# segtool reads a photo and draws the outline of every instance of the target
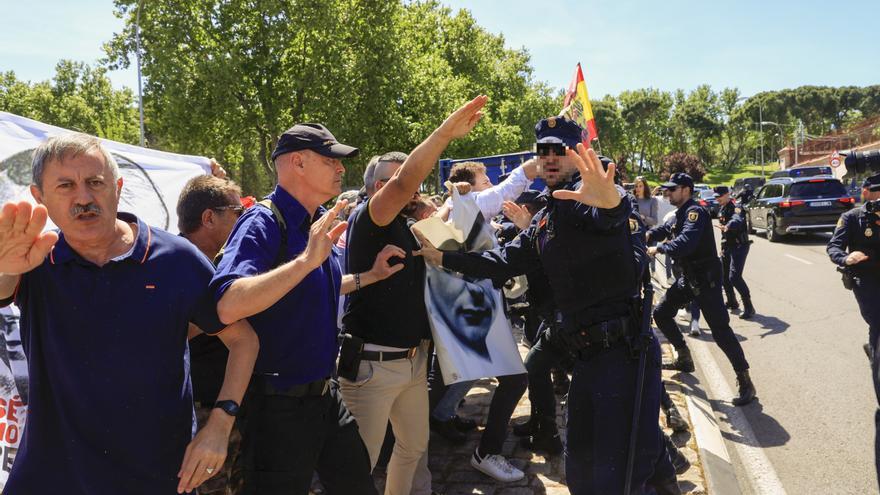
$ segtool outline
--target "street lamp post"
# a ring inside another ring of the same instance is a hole
[[[142,90],[141,56],[140,27],[139,22],[142,0],[140,0],[137,6],[135,28],[136,54],[137,64],[138,92],[139,122],[140,139],[139,142],[141,147],[145,146],[144,113],[143,107]]]

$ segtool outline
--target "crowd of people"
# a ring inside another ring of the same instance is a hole
[[[446,148],[477,126],[488,98],[480,96],[460,107],[410,153],[392,151],[374,157],[366,167],[362,191],[343,193],[344,160],[360,150],[341,143],[322,124],[296,124],[280,136],[272,154],[278,185],[262,201],[246,198],[220,167],[187,183],[177,205],[180,236],[173,236],[117,209],[123,183],[114,159],[95,138],[76,133],[50,138],[34,152],[32,192],[37,204],[7,202],[0,213],[0,298],[21,308],[21,333],[28,360],[30,409],[26,431],[6,488],[8,493],[255,494],[307,494],[316,474],[329,494],[376,494],[373,469],[386,465],[386,495],[433,494],[428,458],[429,440],[462,443],[479,422],[459,416],[458,409],[474,381],[446,383],[433,344],[431,317],[426,305],[426,272],[433,266],[500,289],[517,276],[528,282],[523,320],[526,373],[499,375],[478,445],[469,458],[473,468],[500,482],[512,482],[525,474],[501,454],[516,404],[528,392],[531,417],[511,428],[524,448],[564,456],[568,488],[573,494],[680,493],[676,477],[689,466],[660,427],[659,411],[674,430],[688,429],[661,382],[661,368],[693,373],[694,363],[674,317],[681,307],[703,312],[717,344],[732,363],[739,385],[733,405],[746,405],[757,396],[746,357],[728,322],[740,294],[746,318],[755,313],[742,274],[749,243],[740,208],[725,187],[718,188],[722,253],[718,255],[710,213],[693,200],[694,182],[688,174],[674,173],[661,187],[665,201],[657,201],[644,177],[636,178],[633,194],[622,188],[615,164],[582,144],[582,128],[564,117],[548,117],[535,124],[536,156],[493,185],[483,164],[465,161],[451,169],[450,186],[471,200],[498,234],[482,251],[438,250],[414,224],[432,216],[447,220],[459,205],[450,199],[422,196],[419,191]],[[667,291],[655,306],[650,276],[663,253]],[[651,320],[676,350],[675,361],[663,364]],[[556,390],[567,394],[565,444],[558,430]],[[548,186],[542,191],[529,188],[537,177]],[[43,231],[49,217],[59,230]],[[832,255],[850,265],[844,251]]]

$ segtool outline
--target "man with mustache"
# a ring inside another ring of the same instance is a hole
[[[186,240],[149,226],[132,214],[117,211],[123,185],[116,162],[96,138],[79,133],[50,138],[34,151],[32,193],[39,205],[6,203],[0,213],[0,298],[6,305],[14,300],[21,309],[21,332],[29,368],[29,412],[24,437],[6,487],[8,493],[132,494],[151,495],[190,492],[222,467],[235,410],[246,389],[259,345],[256,335],[246,321],[223,326],[207,287],[213,273],[212,264]],[[227,372],[208,422],[193,439],[194,417],[188,372],[186,339],[190,322],[206,333],[218,336],[229,349]],[[48,216],[60,231],[42,232]]]

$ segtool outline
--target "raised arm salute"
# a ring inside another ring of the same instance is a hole
[[[54,232],[42,232],[46,224],[48,213],[45,207],[40,204],[33,208],[29,202],[5,203],[0,212],[0,299],[6,299],[12,296],[21,274],[28,272],[40,265],[58,240],[58,234]]]

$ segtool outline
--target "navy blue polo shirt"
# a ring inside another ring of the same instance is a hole
[[[130,214],[119,213],[119,219],[137,224],[138,232],[132,251],[123,258],[100,267],[82,258],[67,244],[63,234],[43,264],[23,275],[14,299],[21,309],[20,329],[29,369],[29,409],[25,431],[4,493],[13,494],[176,494],[177,478],[187,444],[192,440],[194,421],[188,366],[187,329],[190,321],[211,334],[223,329],[208,285],[214,272],[211,263],[189,241],[152,227]]]
[[[312,271],[295,287],[270,307],[247,319],[260,338],[260,349],[253,373],[266,376],[273,385],[282,389],[332,376],[338,351],[337,336],[337,312],[341,283],[340,255],[335,249],[322,266]],[[234,280],[264,273],[274,268],[281,246],[281,230],[270,209],[260,206],[256,206],[247,210],[237,222],[231,233],[211,285],[218,302]],[[287,244],[283,262],[293,259],[306,249],[310,225],[326,211],[320,207],[312,219],[301,204],[279,185],[268,197],[283,215],[286,224]]]

